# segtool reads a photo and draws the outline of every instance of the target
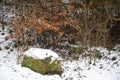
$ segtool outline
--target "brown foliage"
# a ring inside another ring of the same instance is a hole
[[[61,36],[63,35],[63,32],[60,31],[60,27],[64,26],[65,25],[73,26],[75,28],[80,30],[80,28],[78,22],[77,23],[76,19],[72,19],[71,17],[67,17],[68,13],[68,10],[64,8],[66,7],[64,6],[58,1],[44,1],[40,4],[35,3],[37,4],[35,4],[29,3],[30,6],[32,6],[32,10],[31,8],[29,12],[29,8],[28,6],[28,11],[23,10],[23,11],[20,10],[21,6],[20,8],[19,5],[18,6],[17,4],[18,9],[16,11],[18,12],[16,14],[20,13],[24,15],[22,15],[18,16],[22,18],[16,18],[14,22],[15,22],[14,28],[16,33],[15,33],[14,37],[19,40],[19,39],[23,39],[23,42],[26,43],[27,43],[27,42],[30,38],[34,38],[38,36],[37,34],[41,34],[43,32],[47,30],[53,30],[53,31],[58,33],[60,37]],[[36,31],[36,35],[32,36],[27,35],[30,33],[26,33],[30,30],[34,30]],[[23,7],[29,5],[27,4],[21,3],[23,4],[20,4],[20,6],[22,5],[24,5]],[[71,10],[75,7],[71,6],[70,9]],[[22,9],[26,9],[24,8],[22,8]],[[36,0],[35,1],[36,3]]]
[[[84,46],[87,47],[96,46],[100,46],[106,44],[109,36],[109,32],[112,27],[110,24],[109,28],[108,25],[107,27],[109,20],[112,25],[112,21],[114,20],[118,21],[120,19],[118,18],[114,18],[111,14],[109,10],[112,10],[113,6],[111,9],[111,2],[109,6],[109,2],[103,1],[98,1],[90,0],[86,2],[87,1],[80,1],[76,0],[75,2],[70,2],[69,4],[65,4],[63,3],[59,0],[46,0],[38,1],[40,0],[35,0],[28,3],[26,2],[27,3],[22,2],[21,4],[17,4],[17,7],[19,8],[16,9],[17,13],[15,14],[22,14],[20,15],[16,15],[20,17],[21,18],[15,19],[15,24],[14,28],[16,33],[14,35],[16,39],[23,39],[23,43],[27,43],[28,40],[32,38],[36,38],[38,35],[47,30],[51,30],[59,34],[59,36],[62,36],[64,33],[59,29],[63,26],[69,25],[70,28],[71,26],[78,30],[78,33],[75,38],[80,41],[81,41]],[[30,36],[28,35],[30,34],[29,31],[35,30],[36,32],[34,35]]]

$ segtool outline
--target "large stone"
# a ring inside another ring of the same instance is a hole
[[[50,57],[43,59],[45,60],[35,59],[31,57],[29,57],[25,55],[23,59],[22,64],[23,67],[27,67],[34,71],[39,73],[42,74],[61,74],[62,70],[61,72],[61,62],[56,60],[56,61],[51,62],[51,58]]]
[[[32,48],[30,49],[24,53],[23,62],[22,60],[22,65],[23,67],[27,67],[34,71],[44,75],[45,74],[51,74],[49,75],[54,74],[61,74],[62,71],[61,66],[61,61],[57,58],[59,58],[57,54],[54,52],[50,50],[46,49]]]

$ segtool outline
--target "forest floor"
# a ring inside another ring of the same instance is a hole
[[[79,55],[79,58],[75,60],[71,59],[63,59],[62,64],[63,73],[60,75],[54,74],[56,75],[44,75],[37,73],[33,71],[28,68],[24,67],[22,67],[20,63],[18,64],[17,60],[20,52],[15,48],[13,48],[13,39],[9,39],[9,28],[11,27],[6,26],[5,25],[3,30],[2,25],[1,23],[0,26],[0,80],[120,80],[120,45],[116,45],[114,49],[109,51],[105,48],[99,47],[95,47],[91,49],[96,49],[101,53],[102,57],[103,58],[97,59],[96,58],[94,63],[94,58],[85,57],[84,59],[82,55]],[[8,19],[6,18],[7,21],[11,17],[11,15],[13,16],[15,15],[10,14],[7,15],[10,16]],[[89,54],[88,52],[85,53]],[[32,51],[30,52],[35,52],[33,51]]]
[[[76,60],[63,60],[62,64],[63,72],[61,76],[57,75],[42,75],[37,73],[33,71],[28,68],[24,67],[21,66],[21,64],[17,64],[18,51],[15,49],[14,49],[11,47],[12,43],[12,39],[10,39],[6,40],[6,37],[10,35],[8,33],[9,27],[7,26],[5,26],[4,32],[1,27],[0,30],[0,76],[1,80],[104,80],[120,80],[120,48],[119,44],[118,47],[117,45],[115,51],[108,51],[107,49],[103,48],[95,48],[97,49],[102,53],[100,54],[105,55],[100,59],[96,59],[95,64],[93,59],[91,59],[91,63],[90,64],[90,59],[86,57],[87,58],[82,58],[82,56],[78,57],[80,58]],[[35,51],[30,51],[33,52]]]

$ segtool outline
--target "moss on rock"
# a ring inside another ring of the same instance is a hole
[[[73,46],[71,50],[72,52],[72,54],[81,54],[82,53],[82,49],[78,46]]]
[[[51,58],[50,57],[43,59],[45,60],[35,59],[31,58],[33,57],[24,56],[22,63],[23,68],[24,67],[27,67],[34,71],[44,75],[45,74],[60,74],[61,72],[61,62],[56,60],[56,61],[51,62]]]
[[[84,49],[80,48],[80,46],[75,45],[71,47],[71,55],[73,59],[77,59],[82,52],[84,51],[82,50]]]

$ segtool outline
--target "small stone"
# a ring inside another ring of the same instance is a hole
[[[5,40],[8,40],[9,38],[10,37],[5,37]]]
[[[13,43],[13,48],[17,48],[18,46],[16,42],[14,45]]]
[[[0,52],[2,50],[1,46],[0,48]]]
[[[11,48],[9,46],[5,46],[6,51],[7,50]]]
[[[95,65],[97,64],[93,63],[94,66],[97,66]]]
[[[13,50],[14,49],[10,49],[11,53]]]
[[[101,69],[104,67],[102,66],[98,67]]]
[[[112,60],[113,61],[117,59],[116,57],[113,57]]]
[[[6,33],[1,33],[1,35],[4,35]]]

